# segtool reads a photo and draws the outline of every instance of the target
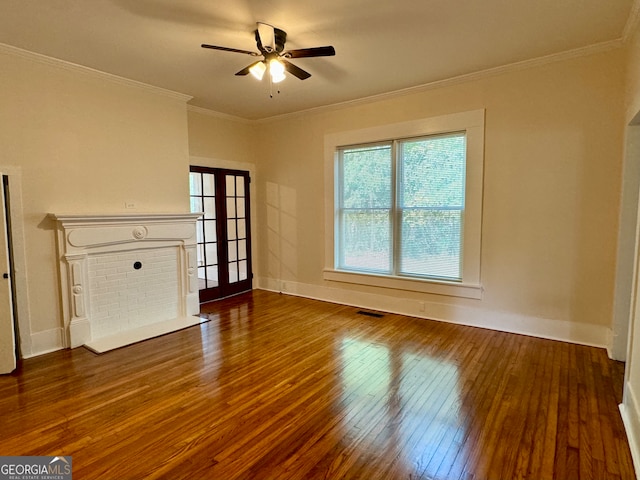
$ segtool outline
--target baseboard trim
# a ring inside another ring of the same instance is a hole
[[[395,296],[366,293],[350,290],[285,281],[261,277],[257,282],[257,288],[297,296],[357,307],[364,308],[463,325],[477,327],[595,347],[610,350],[611,329],[603,326],[576,323],[563,320],[535,317],[509,312],[490,310],[480,307],[474,307],[416,300]]]
[[[516,313],[488,310],[483,308],[422,301],[393,296],[358,292],[350,290],[285,281],[261,277],[257,279],[256,288],[264,290],[357,307],[470,326],[561,341],[606,349],[610,356],[610,341],[612,337],[611,329],[601,326],[521,315]],[[64,349],[64,338],[62,328],[57,328],[31,334],[31,351],[23,357],[29,358],[59,350]]]
[[[30,334],[31,340],[31,352],[27,353],[23,353],[23,358],[29,358],[60,350],[64,348],[64,337],[62,328],[57,328],[53,329],[47,330]]]
[[[620,412],[630,448],[634,468],[636,472],[636,479],[640,480],[640,450],[637,439],[640,437],[640,411],[633,391],[629,388],[627,383],[625,383],[624,401],[619,406]]]

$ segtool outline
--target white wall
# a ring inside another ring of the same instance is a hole
[[[258,145],[254,142],[256,126],[254,122],[241,119],[195,107],[189,107],[188,116],[190,160],[190,165],[206,167],[247,171],[251,177],[250,190],[250,201],[252,272],[255,277],[259,276],[260,234],[256,217],[257,208],[256,181],[257,170],[255,162],[259,157]],[[253,282],[254,287],[258,286]]]
[[[488,75],[369,102],[319,110],[261,122],[257,137],[264,153],[258,165],[259,217],[261,237],[260,285],[266,288],[372,308],[607,347],[611,336],[623,140],[624,50],[614,50]],[[485,109],[485,150],[481,272],[483,299],[475,300],[348,284],[323,280],[324,254],[324,137],[328,134],[478,109]]]
[[[0,167],[19,172],[22,195],[22,238],[19,247],[24,254],[26,283],[18,291],[19,302],[26,300],[28,314],[20,316],[23,355],[28,356],[62,348],[62,322],[54,227],[47,213],[58,213],[189,212],[188,173],[189,159],[186,103],[188,97],[141,85],[0,45]],[[134,203],[135,209],[125,209],[125,202]]]

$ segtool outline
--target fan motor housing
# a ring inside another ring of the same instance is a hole
[[[275,51],[280,53],[284,50],[284,46],[286,42],[286,36],[287,36],[286,32],[280,29],[274,27]],[[255,37],[257,44],[258,49],[264,54],[267,51],[262,44],[259,34],[259,30],[255,30]]]

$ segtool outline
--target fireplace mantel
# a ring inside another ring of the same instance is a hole
[[[66,346],[73,348],[113,335],[126,335],[128,331],[150,326],[157,323],[195,315],[199,312],[196,248],[196,221],[200,214],[189,213],[181,214],[157,213],[137,214],[105,214],[91,215],[69,214],[48,214],[56,223],[62,300]],[[154,306],[168,301],[172,302],[159,315]],[[157,299],[153,299],[153,282],[159,282]],[[105,300],[111,293],[117,297],[107,308]]]
[[[57,221],[59,228],[64,232],[65,254],[77,250],[91,249],[95,251],[106,248],[110,250],[119,248],[114,246],[120,244],[125,244],[125,249],[131,248],[135,243],[142,244],[153,242],[171,242],[180,241],[195,245],[195,221],[201,214],[158,214],[104,215],[70,215],[50,214],[49,216]]]

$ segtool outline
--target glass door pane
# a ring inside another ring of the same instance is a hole
[[[227,174],[225,183],[226,187],[227,240],[228,258],[228,279],[229,283],[233,283],[243,281],[248,279],[247,257],[247,236],[246,221],[247,215],[246,208],[245,185],[245,177],[241,175]]]
[[[218,242],[216,220],[216,200],[215,173],[190,172],[190,196],[191,212],[196,213],[203,213],[203,217],[197,220],[197,261],[199,286],[200,290],[218,287],[219,283],[217,246]]]

